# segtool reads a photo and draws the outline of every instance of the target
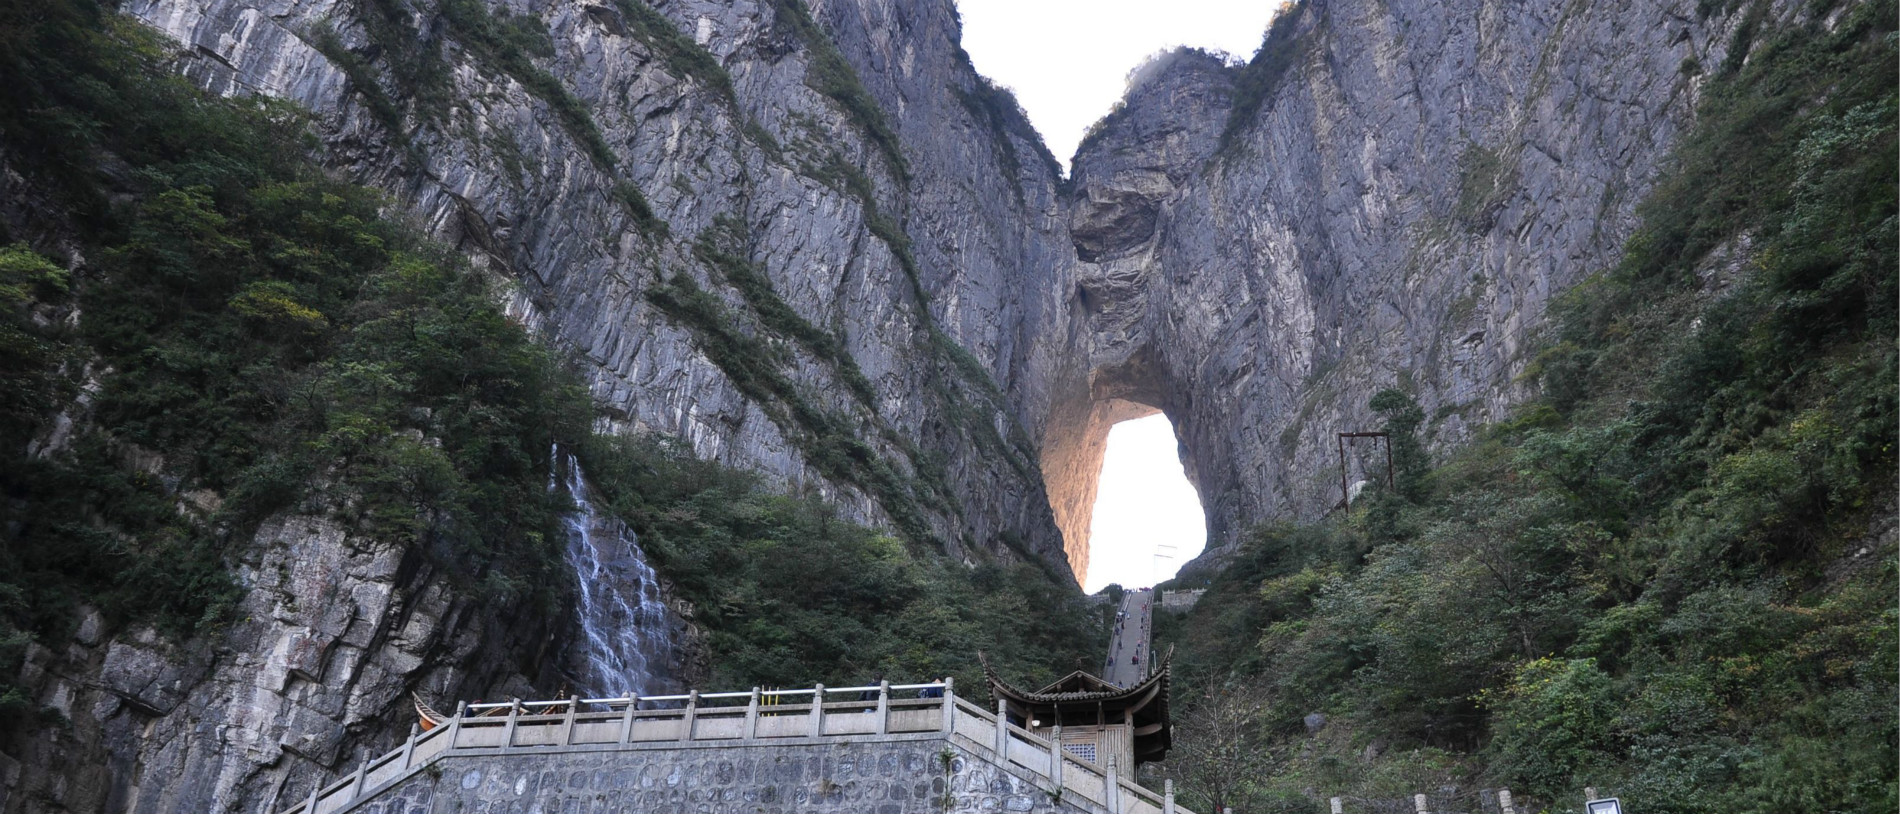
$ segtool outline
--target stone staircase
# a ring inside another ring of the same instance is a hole
[[[956,696],[951,682],[924,684],[763,691],[464,705],[429,731],[413,733],[399,748],[362,764],[348,776],[320,788],[281,814],[382,814],[556,812],[948,812],[1023,812],[1059,814],[1193,814],[1174,804],[1171,786],[1159,796],[1127,779],[1112,758],[1103,766],[1062,750],[1060,730],[1046,740]]]

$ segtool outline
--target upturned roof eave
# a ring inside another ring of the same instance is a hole
[[[1062,704],[1084,702],[1110,702],[1139,699],[1158,683],[1167,683],[1173,652],[1171,647],[1157,670],[1135,685],[1125,689],[1119,688],[1111,690],[1056,693],[1024,690],[999,677],[983,653],[978,654],[990,688],[992,704],[999,694],[1018,703],[1031,704]],[[1048,686],[1055,687],[1079,675],[1111,687],[1115,686],[1106,681],[1082,671],[1077,671]],[[1161,693],[1167,692],[1164,685]]]

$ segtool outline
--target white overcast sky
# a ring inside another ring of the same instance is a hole
[[[1088,126],[1106,114],[1122,96],[1126,74],[1153,53],[1184,45],[1224,51],[1244,59],[1255,53],[1278,0],[956,0],[963,20],[963,44],[979,72],[1014,91],[1050,149],[1065,167]]]
[[[1091,594],[1114,582],[1130,588],[1145,587],[1170,578],[1179,567],[1202,551],[1205,541],[1204,516],[1196,494],[1183,473],[1171,424],[1164,415],[1159,414],[1121,423],[1111,429],[1092,522],[1089,571],[1083,588]]]
[[[1152,54],[1185,45],[1226,52],[1244,60],[1255,52],[1278,0],[956,0],[964,23],[963,44],[979,72],[1012,90],[1051,150],[1065,166],[1089,126],[1107,113],[1123,94],[1127,74]],[[1197,496],[1183,475],[1171,426],[1162,415],[1122,423],[1111,430],[1092,526],[1091,561],[1085,589],[1092,593],[1111,583],[1142,588],[1166,579],[1204,548],[1206,527]],[[1156,553],[1172,553],[1172,559],[1157,559]]]

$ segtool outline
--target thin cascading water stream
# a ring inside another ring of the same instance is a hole
[[[555,468],[549,488],[565,488],[576,508],[565,519],[568,561],[576,576],[576,616],[584,635],[573,663],[576,694],[585,697],[604,697],[654,693],[668,679],[667,661],[675,646],[671,612],[662,597],[658,578],[638,543],[637,535],[617,518],[599,511],[591,488],[574,455],[555,448],[553,454]]]

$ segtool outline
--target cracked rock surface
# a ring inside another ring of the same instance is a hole
[[[1092,374],[1056,398],[1058,415],[1085,416],[1082,404],[1130,397],[1166,411],[1176,428],[1185,466],[1207,509],[1209,562],[1230,554],[1247,527],[1270,517],[1314,519],[1339,501],[1340,465],[1334,433],[1378,428],[1366,405],[1372,393],[1395,385],[1413,394],[1426,412],[1428,441],[1438,449],[1458,444],[1527,395],[1517,378],[1529,363],[1548,302],[1585,276],[1614,263],[1670,144],[1689,124],[1702,79],[1683,65],[1721,63],[1736,19],[1699,17],[1692,2],[1617,3],[1309,0],[1278,22],[1260,60],[1282,70],[1221,69],[1211,57],[1182,51],[1152,65],[1074,160],[1073,233],[1078,253],[1074,300],[1087,321],[1074,332]],[[1348,456],[1346,475],[1356,481],[1377,453],[1369,446]],[[1249,109],[1238,108],[1247,83],[1265,86]]]

